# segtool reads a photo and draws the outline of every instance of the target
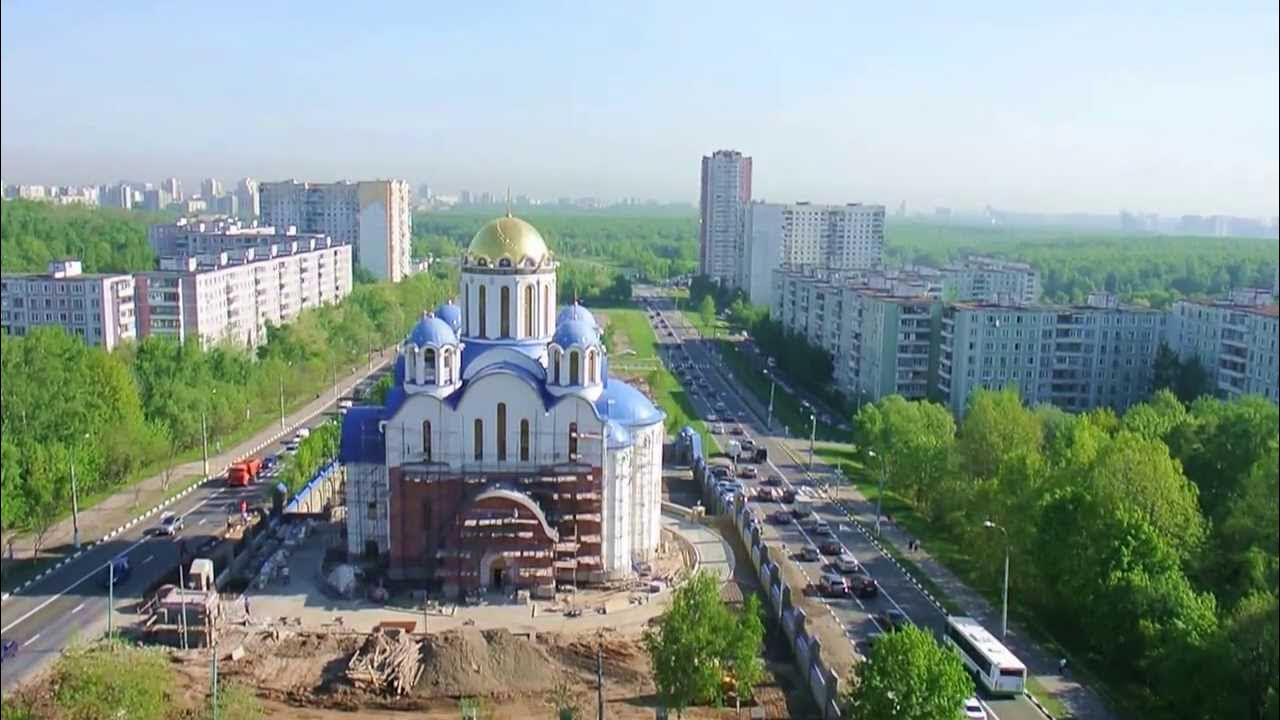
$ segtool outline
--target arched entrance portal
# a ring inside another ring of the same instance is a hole
[[[512,559],[497,553],[487,553],[482,560],[480,578],[482,589],[491,592],[504,592],[514,587],[518,572],[517,563]]]

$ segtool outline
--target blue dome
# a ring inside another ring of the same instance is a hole
[[[605,424],[605,435],[610,449],[632,446],[632,439],[630,434],[621,424],[608,420]]]
[[[575,321],[581,321],[585,322],[594,328],[598,328],[599,325],[591,313],[584,307],[575,302],[574,304],[562,308],[557,318],[556,324],[561,325],[568,322]]]
[[[570,321],[559,324],[551,341],[564,349],[575,345],[583,347],[600,344],[600,338],[594,325],[581,320],[570,320]]]
[[[435,315],[446,323],[451,327],[455,334],[461,332],[463,319],[462,314],[462,310],[451,300],[436,308]]]
[[[662,421],[666,416],[640,391],[616,378],[609,378],[605,391],[596,402],[597,411],[612,421],[618,422],[630,427],[647,426]]]
[[[440,346],[457,344],[457,336],[448,323],[432,314],[424,314],[423,318],[415,325],[407,341],[420,347],[429,345]]]

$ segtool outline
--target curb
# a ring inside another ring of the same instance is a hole
[[[103,536],[98,540],[89,542],[51,567],[47,568],[10,591],[0,595],[0,601],[6,601],[16,595],[20,594],[28,587],[56,571],[66,564],[77,559],[97,545],[107,541],[136,525],[213,480],[222,476],[229,464],[213,474],[196,481],[171,497],[155,505],[145,512],[132,518]],[[279,431],[268,440],[257,445],[247,453],[239,456],[232,464],[253,456],[264,448],[273,444],[311,419],[323,413],[322,409]],[[356,385],[383,367],[379,366],[345,387],[344,394],[351,391]]]

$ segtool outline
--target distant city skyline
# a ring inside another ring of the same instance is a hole
[[[658,4],[640,9],[605,5],[438,7],[393,2],[374,8],[265,6],[229,0],[215,14],[200,6],[176,6],[159,15],[144,7],[3,3],[0,147],[5,182],[67,183],[178,176],[193,190],[201,177],[282,179],[403,178],[444,188],[512,188],[536,197],[645,197],[696,204],[700,178],[690,160],[727,147],[754,157],[756,199],[829,203],[853,197],[916,209],[1006,207],[1045,212],[1138,212],[1272,217],[1280,213],[1280,76],[1275,4],[1035,6],[1004,2],[911,10],[833,4],[799,14],[777,5]]]

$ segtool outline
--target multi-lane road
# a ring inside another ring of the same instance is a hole
[[[238,514],[242,499],[252,507],[269,498],[271,474],[267,472],[259,482],[245,487],[228,487],[222,478],[214,478],[164,509],[182,516],[186,527],[175,536],[158,535],[160,513],[87,550],[83,554],[3,602],[0,615],[0,637],[17,643],[17,653],[4,660],[0,673],[0,688],[9,690],[52,662],[69,644],[99,636],[106,630],[108,621],[107,562],[124,555],[132,568],[128,579],[115,585],[113,610],[118,613],[136,608],[144,593],[176,570],[180,542],[187,548],[188,557],[225,525],[228,516]],[[302,426],[313,428],[324,423],[335,410],[336,401],[305,420]],[[292,435],[285,435],[279,443],[263,448],[262,456],[280,453]],[[366,377],[356,388],[357,394],[377,376]]]
[[[879,594],[866,600],[855,598],[821,599],[841,625],[846,636],[860,647],[871,634],[884,631],[882,618],[889,609],[901,611],[916,624],[929,629],[941,638],[947,616],[897,565],[877,548],[844,508],[814,492],[803,460],[786,443],[766,430],[765,419],[754,408],[694,328],[674,309],[672,301],[646,289],[637,291],[642,303],[655,309],[650,317],[661,351],[668,365],[685,365],[683,382],[702,418],[716,416],[725,433],[716,439],[724,446],[731,440],[748,438],[768,449],[769,461],[759,467],[759,479],[742,481],[752,489],[772,474],[800,494],[813,496],[813,510],[829,523],[844,551],[854,556],[879,584]],[[801,561],[798,551],[818,540],[795,523],[775,524],[762,523],[764,537],[770,545],[785,551],[782,562],[792,563],[809,582],[817,583],[831,557],[824,557],[816,562]],[[982,699],[990,717],[1002,720],[1045,720],[1037,708],[1024,697]],[[789,506],[751,501],[761,517]],[[874,518],[859,518],[869,526]],[[805,588],[792,587],[794,593],[804,592]],[[728,414],[734,422],[719,420]],[[741,428],[741,435],[732,434],[735,427]]]

